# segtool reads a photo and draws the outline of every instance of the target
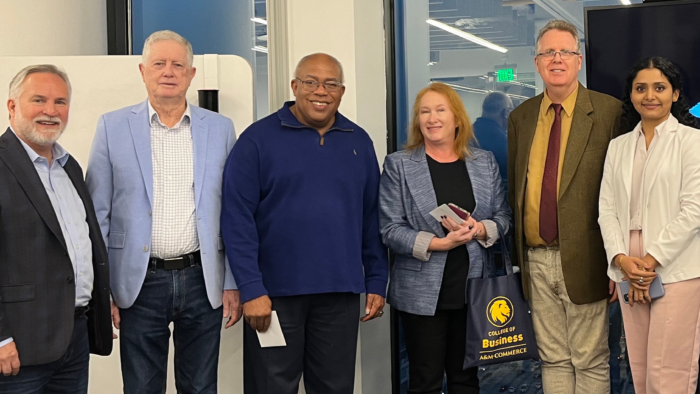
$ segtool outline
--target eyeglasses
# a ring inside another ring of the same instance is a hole
[[[559,54],[562,60],[568,60],[572,58],[572,57],[576,55],[580,55],[580,52],[570,51],[566,50],[562,50],[560,51],[549,51],[542,53],[538,53],[537,56],[545,60],[552,60],[557,56],[555,55]]]
[[[299,78],[294,78],[301,83],[304,89],[309,92],[313,92],[318,89],[319,85],[323,85],[324,88],[327,92],[332,93],[339,91],[343,85],[341,83],[333,81],[325,82],[321,82],[314,80],[302,80]]]

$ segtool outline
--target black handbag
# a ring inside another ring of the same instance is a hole
[[[533,328],[529,305],[523,295],[520,273],[513,273],[512,264],[505,240],[499,227],[499,232],[506,275],[493,277],[488,277],[489,270],[484,266],[482,278],[472,278],[468,280],[467,301],[467,326],[464,368],[531,359],[540,360]],[[489,249],[489,255],[493,260],[493,251]]]

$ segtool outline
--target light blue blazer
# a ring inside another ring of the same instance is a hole
[[[108,249],[111,289],[114,302],[121,308],[129,308],[138,296],[146,275],[150,253],[152,230],[153,190],[153,171],[148,101],[102,115],[98,123],[89,159],[86,182],[94,204],[99,224]],[[221,115],[190,104],[194,167],[194,185],[198,235],[204,276],[208,298],[214,309],[222,305],[223,289],[235,289],[236,285],[225,257],[220,227],[222,176],[223,168],[229,152],[235,143],[235,135],[232,121]]]
[[[415,314],[431,316],[435,313],[447,256],[447,252],[425,252],[432,236],[445,237],[441,224],[428,213],[438,206],[423,146],[412,150],[402,150],[386,157],[380,185],[380,222],[382,238],[385,245],[396,254],[390,277],[388,302],[399,310]],[[471,216],[477,221],[490,220],[503,236],[511,229],[511,210],[508,205],[498,166],[493,153],[477,148],[470,148],[471,155],[465,161],[471,181],[476,204]],[[484,269],[488,270],[487,274],[493,272],[493,261],[491,252],[475,240],[466,244],[469,256],[469,278],[481,277]]]

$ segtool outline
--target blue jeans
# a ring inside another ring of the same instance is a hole
[[[7,394],[86,394],[88,387],[89,361],[89,346],[87,326],[87,317],[83,316],[75,319],[73,332],[71,341],[66,352],[60,359],[50,363],[30,366],[21,366],[17,376],[6,376],[0,375],[0,393]],[[19,354],[20,362],[23,355]]]
[[[167,363],[170,333],[169,324],[173,323],[174,360],[176,387],[178,393],[217,393],[217,371],[223,308],[213,309],[208,299],[202,269],[199,265],[179,270],[170,271],[149,269],[140,292],[134,304],[129,308],[120,310],[120,348],[124,394],[166,393]]]

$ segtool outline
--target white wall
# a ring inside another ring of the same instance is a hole
[[[0,56],[44,56],[67,55],[107,55],[106,0],[0,0]]]

